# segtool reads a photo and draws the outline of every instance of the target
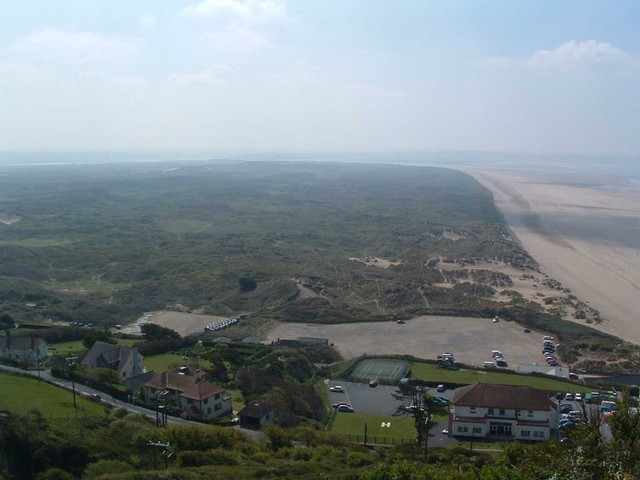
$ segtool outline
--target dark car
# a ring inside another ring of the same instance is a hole
[[[568,413],[573,410],[573,406],[570,404],[562,404],[560,408],[560,413],[564,413],[562,414]]]
[[[369,387],[374,388],[378,386],[378,381],[376,380],[371,380],[369,383]]]

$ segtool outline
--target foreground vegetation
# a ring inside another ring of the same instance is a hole
[[[640,422],[638,416],[627,414],[626,405],[621,405],[621,413],[610,420],[612,438],[608,441],[602,436],[598,419],[573,429],[566,444],[552,441],[536,445],[508,444],[491,453],[467,450],[462,444],[448,449],[430,448],[426,450],[409,444],[388,448],[367,449],[307,425],[289,430],[273,425],[264,430],[264,441],[253,440],[241,432],[230,428],[170,425],[159,429],[148,419],[119,410],[108,417],[88,417],[61,421],[45,418],[35,413],[27,417],[8,412],[0,412],[0,475],[7,480],[60,480],[87,479],[118,480],[163,479],[190,480],[211,478],[239,480],[261,478],[283,479],[436,480],[489,480],[504,479],[533,480],[550,478],[562,480],[600,479],[606,480],[639,478],[640,472]]]

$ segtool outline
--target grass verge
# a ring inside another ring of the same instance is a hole
[[[0,410],[6,410],[21,414],[26,414],[33,410],[37,410],[46,417],[71,417],[75,416],[72,393],[43,381],[40,382],[36,379],[0,372],[0,383],[2,387],[0,391]],[[97,403],[89,401],[77,395],[78,416],[104,415],[104,407]]]

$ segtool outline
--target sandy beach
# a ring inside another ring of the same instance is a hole
[[[567,287],[580,299],[601,312],[604,322],[594,327],[640,345],[640,191],[624,187],[625,181],[621,178],[606,178],[593,174],[522,172],[524,171],[464,169],[493,193],[497,206],[503,214],[511,230],[540,265],[541,270]]]

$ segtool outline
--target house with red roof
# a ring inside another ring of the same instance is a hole
[[[552,431],[558,426],[559,414],[555,401],[549,397],[548,392],[525,386],[483,384],[473,384],[456,389],[450,410],[449,425],[449,435],[454,437],[489,438],[503,440],[544,441],[551,439]]]
[[[181,367],[161,373],[155,375],[142,386],[147,404],[161,403],[181,409],[184,417],[210,419],[231,414],[232,410],[231,396],[221,387],[203,379],[199,373],[186,367]]]

